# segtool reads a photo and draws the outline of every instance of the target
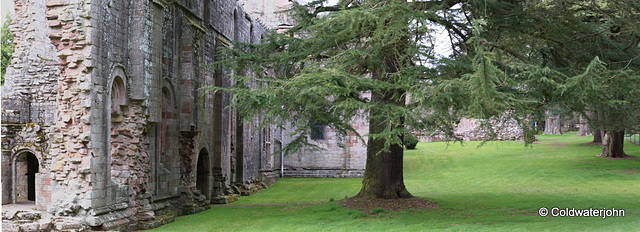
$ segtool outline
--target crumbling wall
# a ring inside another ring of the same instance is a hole
[[[291,19],[288,18],[286,14],[279,12],[289,8],[290,0],[239,0],[246,12],[250,14],[254,18],[265,24],[267,28],[271,28],[276,29],[285,28],[294,24]]]
[[[44,5],[45,1],[39,0],[16,0],[15,5],[15,15],[10,27],[16,46],[11,63],[7,70],[5,84],[2,88],[2,124],[9,124],[27,123],[32,122],[47,125],[53,124],[55,115],[58,71],[56,52],[47,36],[48,28]]]
[[[52,203],[47,210],[53,215],[65,216],[86,215],[93,206],[92,199],[93,189],[99,185],[95,183],[96,176],[93,158],[93,143],[100,140],[94,140],[92,124],[103,125],[98,121],[92,120],[91,110],[96,107],[91,96],[93,91],[105,91],[99,86],[93,85],[91,75],[95,50],[89,39],[93,32],[90,14],[91,4],[85,2],[47,1],[45,10],[48,21],[48,35],[52,45],[56,48],[56,58],[60,72],[58,79],[58,92],[56,97],[57,105],[55,119],[55,126],[52,132],[52,142],[50,152],[52,159],[50,168],[52,187]]]
[[[36,153],[44,170],[37,176],[41,195],[50,215],[65,219],[51,227],[60,229],[125,230],[147,229],[171,222],[179,215],[205,210],[215,197],[223,203],[254,192],[275,181],[273,160],[266,157],[272,152],[270,131],[256,131],[260,118],[239,122],[235,110],[227,108],[231,96],[202,92],[201,87],[212,85],[225,86],[233,83],[222,69],[212,72],[202,65],[216,61],[216,48],[231,46],[230,41],[258,42],[266,30],[260,23],[250,18],[234,0],[215,1],[97,0],[90,1],[38,0],[17,0],[19,20],[16,20],[17,55],[6,84],[13,87],[10,91],[3,91],[2,129],[3,203],[10,201],[10,195],[5,196],[5,188],[11,192],[11,181],[6,181],[11,158],[18,153],[14,148]],[[206,171],[201,170],[207,191],[196,190],[198,167],[206,167]],[[39,141],[28,145],[15,146],[21,133]],[[39,130],[25,131],[29,122],[36,122]],[[242,162],[233,163],[231,157],[238,157]],[[207,159],[199,159],[202,150]],[[27,78],[14,77],[27,74]]]
[[[455,136],[464,141],[482,141],[487,140],[510,141],[524,140],[524,130],[516,120],[508,117],[510,116],[504,116],[499,118],[494,117],[488,120],[461,118],[459,123],[455,126],[454,133]],[[434,133],[429,135],[419,135],[418,137],[421,142],[435,142],[453,140],[453,138],[449,138],[443,133]]]
[[[50,199],[49,192],[48,172],[47,168],[50,164],[50,145],[55,129],[56,101],[58,90],[57,86],[59,73],[56,55],[56,50],[48,38],[48,25],[44,0],[16,0],[15,5],[15,15],[10,29],[13,34],[16,47],[11,63],[7,70],[5,84],[2,88],[2,193],[2,204],[8,204],[14,201],[12,188],[14,183],[19,188],[24,185],[24,180],[20,180],[13,171],[13,165],[16,158],[20,158],[21,152],[28,151],[33,153],[39,160],[39,164],[45,168],[40,171],[41,177],[36,186],[44,192],[35,200],[38,208],[45,207]],[[18,179],[17,184],[13,179]],[[21,167],[17,167],[19,173]]]
[[[456,135],[467,141],[472,141],[493,139],[501,141],[515,141],[523,139],[523,130],[516,120],[503,117],[499,119],[494,118],[487,120],[468,119],[462,118],[456,129]],[[489,127],[483,128],[483,127],[482,123],[489,123]]]

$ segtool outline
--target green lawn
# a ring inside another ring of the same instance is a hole
[[[361,179],[282,179],[268,189],[249,197],[244,197],[230,205],[241,206],[270,205],[258,207],[216,207],[201,213],[178,218],[176,222],[160,227],[155,231],[387,231],[421,231],[430,230],[465,231],[634,231],[640,231],[640,147],[627,142],[625,146],[626,153],[639,158],[620,160],[601,159],[594,156],[602,149],[596,146],[580,145],[591,141],[592,137],[576,137],[572,134],[560,136],[539,136],[539,140],[531,147],[525,147],[522,142],[490,142],[479,148],[477,141],[463,144],[429,143],[419,143],[417,149],[405,152],[405,182],[410,192],[416,196],[436,201],[439,209],[427,211],[384,212],[375,216],[342,208],[331,201],[355,195],[359,189]],[[539,217],[536,213],[540,207],[577,208],[609,208],[624,209],[626,216],[602,218]],[[288,204],[290,206],[272,206]]]

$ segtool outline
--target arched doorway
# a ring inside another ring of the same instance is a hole
[[[15,158],[13,165],[13,172],[14,176],[13,181],[13,198],[15,203],[20,200],[36,201],[36,173],[39,173],[39,162],[37,157],[33,153],[29,152],[23,152],[18,154]]]
[[[200,191],[204,195],[208,198],[210,197],[209,192],[210,187],[209,186],[210,169],[209,160],[209,155],[206,149],[204,147],[200,152],[198,156],[196,167],[196,189]]]

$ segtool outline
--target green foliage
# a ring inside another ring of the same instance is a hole
[[[1,79],[0,81],[1,85],[4,85],[4,78],[6,70],[10,63],[15,49],[15,45],[13,41],[13,35],[10,30],[9,26],[12,20],[10,14],[7,14],[6,19],[3,25],[2,24],[1,35],[0,47],[1,53]]]
[[[568,110],[581,113],[588,118],[593,129],[612,130],[620,131],[626,129],[637,130],[640,105],[637,100],[638,96],[640,68],[640,16],[640,1],[636,0],[591,1],[586,2],[563,0],[535,1],[512,2],[490,1],[486,3],[491,13],[483,16],[487,22],[481,37],[487,42],[483,44],[492,48],[498,62],[497,66],[507,73],[518,83],[520,96],[534,100],[530,109],[532,115],[541,115],[543,110],[550,110],[556,114],[566,114]],[[587,115],[588,110],[595,114]]]
[[[417,10],[413,5],[401,0],[369,0],[365,1],[341,1],[337,6],[325,6],[324,1],[314,1],[304,5],[293,2],[289,14],[299,24],[285,33],[267,35],[263,44],[249,44],[236,42],[232,48],[221,51],[221,59],[215,64],[227,69],[235,84],[229,86],[208,88],[215,91],[224,91],[233,95],[232,106],[248,119],[260,115],[264,120],[264,125],[290,123],[296,130],[290,135],[296,138],[284,150],[288,152],[296,151],[304,146],[314,146],[308,140],[312,122],[332,127],[339,134],[351,133],[362,136],[350,126],[353,120],[363,118],[376,122],[383,128],[367,135],[370,139],[381,139],[385,141],[384,151],[394,144],[402,144],[402,137],[408,130],[441,131],[454,138],[453,125],[462,114],[470,114],[485,118],[502,115],[506,110],[527,102],[516,99],[514,84],[500,68],[493,63],[494,57],[488,48],[480,48],[483,42],[459,44],[469,50],[450,60],[439,62],[433,58],[433,48],[426,43],[432,35],[432,24],[453,25],[466,25],[465,21],[451,22],[457,18],[442,18],[438,12],[459,11],[446,6],[435,5]],[[460,36],[471,37],[471,31],[464,29]],[[435,67],[421,65],[436,62],[442,65]],[[405,104],[408,93],[411,97],[409,104]],[[451,66],[462,66],[467,68],[459,69]]]
[[[574,97],[573,104],[573,108],[584,109],[590,108],[593,113],[591,118],[591,125],[595,130],[612,131],[623,131],[626,129],[633,131],[640,131],[640,72],[628,69],[616,70],[609,69],[597,56],[589,65],[584,73],[575,76],[570,79],[567,85],[567,95]]]
[[[406,149],[415,149],[419,141],[417,139],[413,134],[407,133],[409,134],[405,134],[404,141],[404,145]]]
[[[593,139],[566,134],[558,136],[540,136],[532,148],[523,148],[521,142],[489,142],[484,146],[476,148],[480,142],[470,142],[466,145],[439,143],[419,143],[418,149],[405,152],[405,180],[411,192],[416,196],[435,201],[439,209],[413,212],[397,212],[385,211],[385,217],[373,216],[338,206],[336,202],[327,202],[327,196],[339,197],[336,191],[355,193],[359,190],[361,179],[342,178],[328,179],[281,179],[274,185],[252,196],[241,197],[239,201],[228,205],[242,207],[216,207],[204,212],[177,218],[175,222],[159,227],[153,231],[281,231],[285,230],[308,231],[538,231],[550,230],[571,231],[633,231],[640,227],[640,182],[640,146],[630,145],[625,147],[626,153],[637,158],[621,160],[598,159],[594,155],[600,152],[599,146],[581,145]],[[613,208],[626,209],[626,216],[617,218],[553,217],[540,217],[535,214],[540,207]],[[317,205],[299,205],[310,203]]]
[[[638,121],[637,87],[640,64],[639,28],[640,22],[639,0],[590,1],[586,2],[566,0],[538,1],[446,1],[439,4],[418,1],[411,4],[398,0],[370,0],[366,1],[341,1],[338,5],[328,6],[322,1],[313,1],[305,5],[294,3],[289,13],[299,24],[285,34],[269,34],[263,44],[236,43],[233,49],[223,51],[218,65],[232,69],[235,85],[212,89],[226,91],[234,96],[233,106],[249,119],[264,114],[264,125],[288,122],[297,130],[291,134],[296,138],[285,150],[290,152],[312,144],[307,141],[311,121],[332,127],[340,134],[358,133],[349,125],[357,117],[365,117],[385,126],[384,130],[370,134],[369,138],[385,140],[385,150],[392,144],[402,144],[401,138],[409,129],[428,133],[436,131],[454,139],[453,126],[461,117],[486,118],[505,115],[516,119],[526,131],[533,132],[531,121],[542,121],[546,111],[596,112],[596,118],[589,118],[594,128],[616,128],[637,129]],[[444,27],[451,38],[453,55],[443,59],[434,59],[433,47],[429,46],[434,24]],[[592,62],[597,57],[609,74],[595,74]],[[582,85],[592,85],[598,88],[582,88]],[[529,144],[531,136],[525,136]]]

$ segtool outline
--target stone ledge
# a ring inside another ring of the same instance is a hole
[[[364,175],[364,170],[360,169],[303,169],[297,170],[285,169],[283,177],[294,178],[362,178]]]
[[[100,215],[108,213],[114,211],[125,209],[128,207],[128,204],[124,202],[123,203],[119,203],[105,206],[103,207],[95,208],[92,213],[94,215]]]
[[[214,197],[211,201],[212,204],[226,204],[234,202],[239,200],[239,194],[229,194],[231,195],[220,196]]]
[[[180,196],[181,195],[173,194],[166,194],[164,195],[152,196],[151,198],[151,202],[163,201],[166,200],[170,199],[179,198]]]

